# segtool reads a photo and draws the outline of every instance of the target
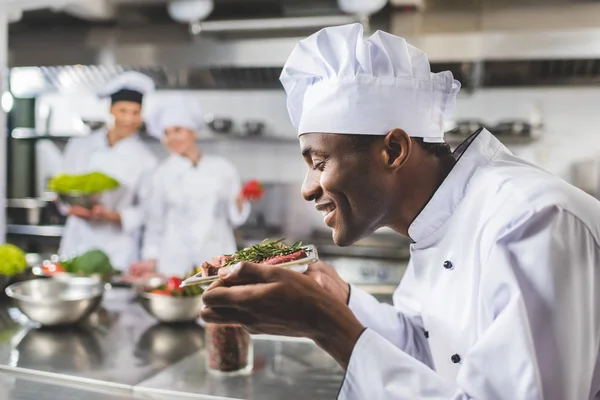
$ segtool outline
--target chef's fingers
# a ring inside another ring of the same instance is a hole
[[[250,285],[243,285],[227,287],[216,287],[205,292],[202,298],[204,304],[208,307],[218,307],[242,309],[250,310],[260,306],[260,303],[264,301],[267,292],[269,288],[269,284],[252,284]]]
[[[221,268],[219,271],[219,276],[223,282],[229,285],[237,285],[253,283],[261,283],[272,282],[277,280],[283,269],[270,266],[245,262],[241,262],[231,267]]]
[[[200,313],[200,317],[206,322],[211,323],[251,325],[255,323],[255,318],[251,315],[245,312],[231,308],[219,308],[203,307]]]

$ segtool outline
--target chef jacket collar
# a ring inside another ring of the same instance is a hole
[[[98,131],[92,136],[95,144],[100,148],[106,149],[110,148],[110,145],[108,139],[109,130],[105,128]],[[139,139],[139,133],[134,133],[128,137],[121,140],[117,142],[113,148],[120,147],[129,143],[133,143]]]
[[[501,148],[508,151],[490,132],[484,129],[480,129],[460,145],[453,154],[456,160],[456,164],[429,201],[409,226],[408,233],[413,243],[420,243],[438,230],[451,216],[463,197],[472,177],[479,168],[487,164]]]

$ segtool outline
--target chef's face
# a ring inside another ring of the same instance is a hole
[[[110,111],[111,114],[114,118],[114,129],[123,137],[129,136],[139,131],[143,122],[142,115],[142,107],[139,103],[128,101],[118,101],[111,106]]]
[[[181,155],[185,156],[189,154],[191,150],[195,148],[196,144],[195,139],[195,133],[189,129],[183,127],[177,126],[169,127],[165,130],[164,142],[166,147],[172,152]]]
[[[315,201],[315,206],[323,215],[325,224],[333,229],[333,241],[340,246],[347,246],[372,233],[386,223],[386,219],[394,200],[390,167],[385,165],[386,159],[384,139],[377,141],[366,151],[358,151],[348,135],[311,133],[300,136],[300,142],[303,156],[309,167],[302,188],[302,194],[306,201]]]

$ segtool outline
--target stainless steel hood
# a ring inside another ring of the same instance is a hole
[[[207,21],[199,36],[190,35],[186,26],[166,22],[128,26],[72,26],[62,29],[51,29],[41,35],[39,31],[19,32],[11,37],[10,62],[13,67],[44,66],[43,73],[50,87],[61,87],[65,74],[71,77],[67,82],[86,82],[90,85],[102,84],[110,75],[124,69],[137,69],[151,74],[162,88],[228,89],[251,88],[279,88],[278,76],[284,63],[297,41],[321,25],[351,22],[355,17],[331,14],[331,6],[323,14],[310,17],[295,14],[289,18],[247,19],[236,25],[235,19]],[[387,8],[372,23],[372,29],[383,29],[405,37],[428,54],[434,71],[450,69],[466,88],[531,85],[600,84],[600,30],[591,15],[600,15],[600,3],[581,2],[576,0],[555,0],[526,8],[511,3],[487,0],[491,6],[475,8],[448,6],[461,1],[429,0],[423,10]],[[510,3],[506,7],[494,6],[495,3]],[[82,64],[88,67],[64,67]],[[302,25],[293,27],[293,21]]]

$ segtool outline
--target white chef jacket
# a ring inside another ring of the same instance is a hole
[[[484,130],[459,148],[455,154],[460,155],[458,162],[429,202],[410,226],[408,233],[412,239],[410,264],[394,296],[394,306],[381,304],[368,294],[352,286],[349,306],[367,328],[356,343],[339,396],[343,400],[451,399],[508,400],[567,400],[600,399],[600,364],[598,355],[600,336],[600,202],[548,173],[514,156],[492,135]]]
[[[137,134],[119,141],[113,147],[109,146],[106,130],[99,130],[86,137],[71,139],[66,147],[64,157],[64,173],[73,174],[80,174],[92,172],[102,172],[120,181],[120,188],[102,195],[100,204],[119,213],[121,217],[121,224],[87,221],[74,216],[68,216],[59,251],[60,254],[70,257],[81,254],[92,249],[100,249],[108,255],[114,267],[123,271],[134,261],[139,259],[140,231],[144,221],[144,211],[140,201],[149,191],[151,175],[159,162]]]
[[[246,222],[250,212],[250,205],[247,201],[240,212],[237,207],[236,200],[241,190],[241,183],[237,172],[232,164],[223,158],[211,155],[203,155],[196,166],[188,159],[174,153],[161,164],[153,178],[152,195],[149,199],[147,224],[144,237],[142,255],[144,259],[156,259],[159,273],[171,275],[180,275],[189,272],[191,268],[220,255],[233,253],[237,250],[234,229]]]

